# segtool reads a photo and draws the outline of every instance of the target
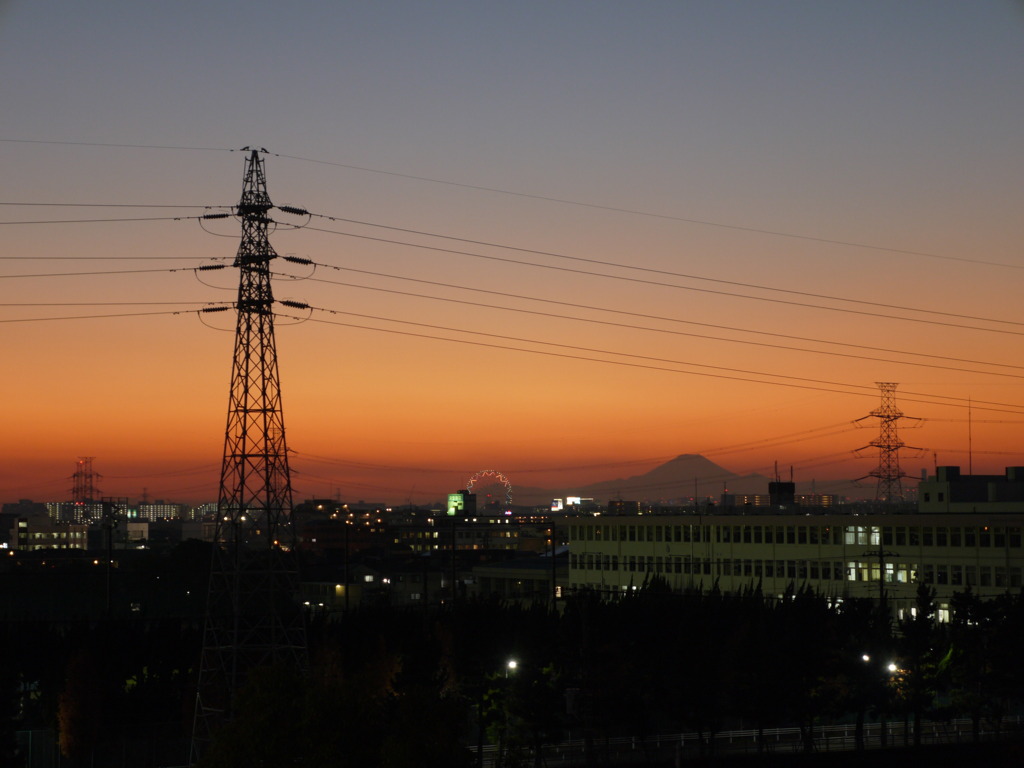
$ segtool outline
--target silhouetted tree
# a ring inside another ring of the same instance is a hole
[[[16,738],[18,705],[19,699],[19,677],[17,665],[9,663],[12,658],[6,645],[0,642],[0,658],[7,659],[7,663],[0,663],[0,766],[9,766],[16,768],[24,764],[18,753]]]
[[[67,664],[65,684],[59,698],[57,715],[59,730],[60,752],[74,765],[83,764],[92,755],[100,737],[100,728],[103,721],[103,679],[100,673],[98,657],[86,649],[80,649],[72,654]]]
[[[899,645],[903,661],[902,667],[905,671],[904,682],[901,690],[903,702],[913,718],[913,745],[920,746],[921,737],[920,730],[923,713],[931,704],[935,695],[939,660],[936,653],[937,638],[936,609],[933,589],[923,583],[918,587],[913,614],[899,622],[901,641]]]

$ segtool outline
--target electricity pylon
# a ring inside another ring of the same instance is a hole
[[[101,476],[92,470],[94,457],[78,457],[73,475],[72,502],[72,511],[70,517],[71,522],[79,523],[90,520],[93,516],[99,513],[98,501],[100,493],[95,484],[95,480]]]
[[[234,211],[242,226],[242,238],[233,266],[239,269],[237,320],[214,546],[190,760],[196,762],[220,725],[233,719],[236,694],[254,668],[285,664],[300,672],[306,668],[306,639],[303,618],[298,606],[298,575],[294,549],[295,534],[292,516],[292,493],[283,418],[275,338],[270,263],[277,255],[268,240],[270,202],[261,151],[251,150],[247,160],[240,203]]]
[[[919,451],[923,449],[906,446],[898,435],[898,422],[903,418],[919,419],[905,416],[896,406],[895,393],[898,384],[890,382],[876,382],[881,392],[881,403],[879,408],[872,411],[869,415],[855,420],[855,424],[870,418],[879,418],[880,428],[879,437],[855,452],[859,453],[874,447],[878,452],[878,466],[863,478],[872,477],[877,479],[876,494],[876,501],[889,505],[900,503],[904,500],[901,479],[907,476],[900,468],[899,453],[901,449]]]

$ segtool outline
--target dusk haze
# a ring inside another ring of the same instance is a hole
[[[682,456],[702,457],[733,476],[793,479],[804,492],[857,494],[873,499],[878,435],[879,382],[894,383],[906,486],[939,465],[992,476],[1024,463],[1024,319],[1020,318],[1024,195],[1024,7],[1018,2],[529,2],[239,3],[188,4],[0,2],[0,224],[3,430],[0,502],[68,500],[76,460],[91,456],[102,495],[199,504],[217,499],[231,371],[239,220],[227,215],[239,201],[248,148],[261,150],[275,224],[270,231],[280,384],[295,498],[437,503],[482,469],[499,470],[516,486],[564,494],[596,484],[614,498],[616,480],[639,477]],[[695,478],[683,476],[671,492],[686,495]]]

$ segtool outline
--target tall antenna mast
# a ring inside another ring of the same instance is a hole
[[[295,532],[292,517],[292,496],[280,390],[269,263],[277,256],[268,239],[270,201],[260,150],[248,149],[241,200],[235,212],[242,225],[242,238],[233,266],[239,269],[236,330],[214,546],[190,761],[196,763],[218,726],[232,718],[235,695],[253,667],[286,663],[301,671],[306,667],[306,636],[297,598],[298,575],[294,552]]]
[[[968,401],[968,474],[973,476],[973,451],[972,428],[972,402],[969,396]]]

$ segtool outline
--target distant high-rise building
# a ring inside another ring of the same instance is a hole
[[[187,505],[165,502],[166,501],[158,501],[150,503],[140,503],[138,506],[138,519],[148,521],[187,519],[188,515],[188,509]]]
[[[607,514],[612,515],[635,515],[640,513],[640,501],[629,501],[617,499],[608,501],[608,507]]]
[[[46,502],[45,505],[51,520],[60,523],[73,523],[78,524],[101,518],[103,513],[102,505],[99,501],[91,503],[72,501],[64,501],[62,502]]]
[[[477,514],[476,495],[467,490],[459,490],[448,494],[447,513],[448,516],[461,516],[473,515]]]

